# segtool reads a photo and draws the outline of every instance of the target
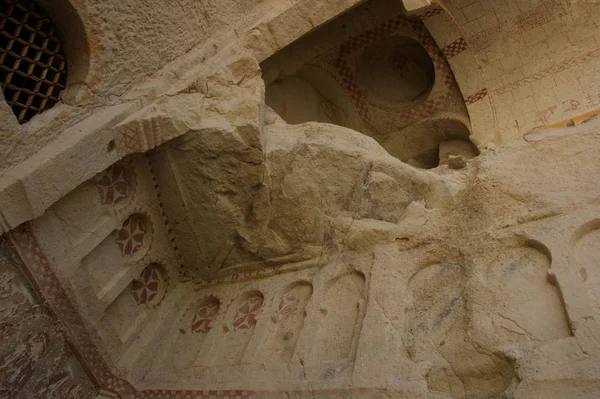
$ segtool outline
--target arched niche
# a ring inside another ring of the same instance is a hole
[[[430,391],[435,391],[445,396],[468,398],[472,397],[484,398],[499,397],[512,383],[515,371],[510,362],[502,356],[474,343],[469,334],[469,302],[466,269],[461,262],[450,260],[427,265],[412,276],[408,283],[405,304],[405,338],[407,353],[412,360],[419,362],[430,362],[431,370],[427,373],[426,380]]]
[[[373,138],[383,145],[386,140],[391,153],[404,161],[413,160],[414,165],[425,168],[435,167],[439,142],[451,130],[450,139],[465,138],[468,142],[471,123],[463,96],[441,49],[417,16],[407,14],[400,2],[371,1],[361,4],[306,35],[264,60],[261,64],[266,85],[266,103],[287,122],[295,124],[310,121],[331,123],[358,131]],[[437,126],[424,126],[441,114],[456,114],[455,120],[461,121],[463,126],[442,126],[443,134],[436,134]],[[406,140],[414,144],[407,149]],[[329,107],[337,112],[324,112]],[[414,130],[431,131],[421,134]]]
[[[89,238],[93,240],[92,236],[102,229],[104,224],[112,223],[118,212],[132,202],[136,186],[136,177],[133,169],[128,163],[117,163],[79,186],[51,206],[41,218],[38,228],[47,229],[44,234],[50,237],[62,236],[62,240],[54,245],[74,246],[86,242]]]
[[[131,282],[111,304],[106,310],[106,314],[108,321],[119,337],[122,342],[127,342],[142,328],[148,318],[151,311],[159,305],[165,296],[167,290],[168,282],[164,268],[160,264],[152,263],[145,268],[136,279]]]
[[[317,362],[326,363],[332,363],[352,361],[354,356],[362,319],[364,315],[364,306],[363,299],[365,287],[365,277],[361,272],[354,271],[337,277],[329,282],[320,310],[321,314],[321,321],[314,342],[312,356]]]
[[[590,305],[593,311],[596,315],[600,315],[600,220],[596,220],[586,224],[579,229],[575,235],[573,250],[574,252],[574,267],[581,277],[590,301]]]
[[[275,323],[272,328],[272,334],[267,346],[266,350],[270,356],[274,356],[284,361],[289,361],[295,352],[296,346],[303,328],[306,316],[306,307],[312,295],[313,289],[311,284],[307,282],[296,282],[287,287],[281,293],[276,299],[275,317],[274,318]]]
[[[152,235],[152,228],[149,218],[142,214],[136,213],[130,216],[122,223],[121,227],[115,230],[87,255],[81,260],[81,266],[88,276],[92,287],[96,290],[98,298],[102,298],[120,284],[134,263],[142,258],[147,252],[150,246]]]
[[[247,348],[254,334],[257,322],[257,317],[264,305],[264,295],[259,291],[253,290],[242,295],[234,301],[227,312],[226,323],[223,334],[218,344],[213,347],[212,356],[212,365],[219,366],[226,366],[238,365],[242,363],[245,357]]]
[[[201,364],[209,360],[205,358],[209,351],[208,345],[212,342],[209,338],[209,335],[213,336],[222,334],[222,330],[216,323],[217,319],[220,315],[221,311],[221,302],[216,296],[210,295],[204,297],[193,304],[185,314],[181,317],[178,328],[178,332],[175,331],[169,351],[165,355],[164,361],[172,362],[174,370],[182,370],[191,366],[196,362]]]
[[[462,155],[469,159],[480,153],[470,139],[470,130],[464,122],[457,119],[434,118],[409,126],[400,131],[386,135],[380,142],[383,148],[395,157],[414,166],[427,169],[436,167],[440,162],[440,150],[444,142],[454,141],[453,149],[448,147],[442,149],[442,157],[450,155]]]
[[[421,269],[410,278],[407,289],[405,303],[405,332],[407,351],[412,358],[417,359],[428,351],[434,351],[445,338],[457,318],[465,317],[465,300],[463,295],[465,287],[465,276],[463,268],[456,264],[448,262],[442,262],[429,265]]]
[[[475,324],[483,326],[490,323],[498,327],[494,332],[482,329],[481,333],[491,342],[497,345],[502,345],[508,342],[523,341],[527,342],[548,341],[572,336],[559,289],[548,275],[551,265],[550,252],[539,242],[528,242],[505,248],[495,254],[491,253],[487,259],[480,261],[485,268],[483,276],[473,287],[473,300],[481,310],[474,313],[474,318],[479,321]]]
[[[265,101],[283,120],[290,124],[298,124],[311,121],[329,123],[356,129],[358,124],[353,106],[343,88],[326,70],[313,66],[306,66],[301,68],[293,75],[283,77],[276,79],[266,86]]]

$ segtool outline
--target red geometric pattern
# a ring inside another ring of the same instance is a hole
[[[415,15],[417,15],[420,19],[425,20],[437,15],[442,14],[440,13],[444,12],[443,8],[436,4],[433,4],[429,7],[428,7],[422,11],[418,11]]]
[[[233,326],[235,331],[242,329],[249,329],[253,327],[256,323],[256,313],[260,310],[262,306],[264,301],[263,297],[259,296],[255,296],[248,299],[237,309],[233,319]]]
[[[146,232],[146,226],[143,217],[139,215],[131,215],[125,222],[120,230],[118,230],[117,235],[116,242],[121,251],[121,256],[130,256],[136,253],[143,245]]]
[[[119,155],[122,156],[133,153],[139,152],[143,152],[150,149],[143,145],[140,138],[144,136],[144,128],[142,124],[134,121],[122,126],[116,127],[114,130],[114,135],[116,148]]]
[[[33,288],[39,296],[52,305],[63,322],[68,326],[71,334],[73,347],[77,352],[81,361],[85,363],[93,378],[101,388],[118,393],[122,398],[149,399],[249,399],[254,397],[253,392],[238,390],[234,391],[222,390],[217,391],[199,390],[192,391],[156,389],[142,390],[138,391],[127,380],[113,374],[113,369],[107,363],[90,337],[86,325],[78,311],[69,299],[69,295],[56,275],[54,270],[32,231],[32,223],[26,223],[11,232],[11,239],[23,250],[24,263],[19,260],[19,267],[25,269],[27,273],[35,277],[31,282]],[[18,259],[17,250],[12,249],[16,259]],[[25,263],[31,267],[27,267]]]
[[[313,59],[310,64],[329,71],[346,91],[355,110],[362,122],[375,132],[379,131],[371,123],[370,107],[375,107],[394,114],[394,118],[402,120],[408,125],[421,119],[426,118],[437,112],[445,110],[445,106],[450,98],[449,94],[458,89],[449,65],[436,43],[423,23],[419,18],[402,15],[397,15],[376,27],[352,37],[340,46],[338,55],[332,70],[328,66],[328,61],[320,57]],[[426,49],[433,62],[437,81],[442,82],[445,90],[435,98],[431,98],[409,110],[401,111],[369,103],[366,93],[359,88],[356,75],[351,63],[348,59],[353,53],[381,39],[389,36],[401,28],[409,25],[417,37],[417,41]]]
[[[236,391],[218,390],[194,391],[155,390],[150,391],[140,391],[135,394],[135,399],[247,399],[254,398],[251,392],[240,390]]]
[[[192,333],[201,333],[205,334],[209,332],[211,327],[211,322],[215,319],[219,312],[220,306],[220,302],[212,302],[204,305],[196,312],[191,323],[191,329]]]
[[[157,297],[162,281],[156,267],[149,266],[144,269],[138,281],[137,279],[132,283],[131,292],[138,305],[146,304],[149,303]]]
[[[442,52],[446,58],[448,60],[461,53],[467,49],[468,47],[467,43],[465,39],[461,37],[448,45],[442,49]]]
[[[113,165],[106,170],[98,181],[96,185],[100,195],[102,205],[114,205],[119,203],[129,195],[129,184],[126,173],[123,167],[117,165]]]
[[[299,298],[292,293],[288,293],[282,297],[278,305],[277,312],[281,315],[287,315],[293,313],[297,309],[299,302]]]
[[[484,98],[488,95],[488,92],[486,88],[485,88],[469,96],[465,99],[465,103],[468,105],[474,104]]]

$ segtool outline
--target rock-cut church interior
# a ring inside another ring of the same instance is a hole
[[[600,1],[587,0],[0,0],[0,399],[495,399],[600,399]]]

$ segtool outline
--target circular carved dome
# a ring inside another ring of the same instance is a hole
[[[357,78],[360,89],[367,93],[369,103],[374,105],[392,108],[399,110],[411,108],[425,101],[434,84],[435,76],[434,65],[429,55],[423,46],[415,40],[404,36],[395,36],[386,38],[367,47],[364,51],[357,65]]]

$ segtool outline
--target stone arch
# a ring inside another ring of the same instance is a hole
[[[223,336],[219,343],[212,348],[212,365],[224,366],[225,365],[237,365],[243,363],[246,355],[246,351],[254,334],[257,322],[257,316],[262,310],[264,303],[264,295],[259,290],[252,290],[243,294],[233,301],[229,308],[226,316]]]
[[[580,226],[575,233],[573,237],[574,266],[581,278],[589,299],[592,310],[596,315],[600,315],[600,219],[595,219]]]
[[[471,133],[471,125],[464,96],[442,51],[421,19],[414,15],[407,15],[401,3],[377,2],[366,2],[330,21],[327,26],[318,28],[261,62],[261,68],[267,88],[266,103],[288,123],[301,123],[311,121],[331,123],[353,129],[373,138],[381,144],[397,136],[422,127],[435,115],[451,124],[457,119]],[[314,100],[303,108],[313,112],[298,112],[297,119],[286,117],[293,111],[284,107],[281,101],[274,101],[273,91],[291,90],[292,86],[296,90],[288,95],[295,111],[302,109],[306,98],[323,96],[342,117],[325,117],[318,107],[320,101]],[[326,78],[336,90],[324,90]],[[309,71],[313,81],[303,76],[301,71]],[[426,167],[438,166],[430,161]],[[400,156],[405,163],[410,157]],[[422,150],[414,147],[406,152]],[[358,26],[354,25],[357,20],[363,21]],[[438,158],[436,147],[433,158]],[[316,75],[324,77],[317,82]],[[279,81],[284,83],[276,90]],[[397,156],[397,151],[392,151],[392,155]],[[444,114],[452,114],[452,119]],[[311,95],[299,95],[306,92]]]
[[[569,337],[571,332],[559,289],[553,282],[548,273],[551,267],[551,256],[543,244],[531,240],[520,245],[509,247],[497,254],[495,258],[489,261],[486,276],[486,290],[494,299],[498,316],[509,320],[516,325],[511,329],[522,335],[529,336],[536,340],[545,341]]]
[[[471,316],[473,323],[471,333],[475,340],[488,347],[496,347],[517,342],[525,345],[564,338],[572,336],[568,319],[561,292],[554,277],[550,272],[552,264],[552,256],[548,248],[539,241],[522,237],[509,237],[503,239],[500,247],[475,258],[476,277],[469,281],[469,297],[471,301]]]
[[[168,282],[165,270],[163,266],[156,263],[152,263],[144,268],[137,278],[133,280],[109,306],[106,311],[107,319],[123,343],[128,341],[136,335],[134,334],[143,327],[153,309],[160,305],[166,294],[168,286]]]
[[[147,216],[141,213],[134,213],[123,221],[120,227],[114,230],[97,246],[82,259],[81,266],[88,277],[92,287],[96,292],[99,299],[109,298],[116,295],[128,284],[127,277],[135,263],[145,256],[150,247],[152,235],[152,228],[150,220]]]
[[[275,300],[275,315],[273,319],[275,321],[269,341],[267,345],[269,348],[267,352],[285,361],[289,361],[293,355],[305,322],[306,314],[306,307],[312,295],[313,288],[311,283],[303,281],[299,281],[291,284],[286,287]]]
[[[321,315],[321,321],[315,338],[312,356],[317,362],[326,363],[332,363],[352,361],[355,354],[360,328],[364,314],[364,298],[366,278],[362,272],[353,271],[338,276],[327,283],[327,288],[323,300],[323,305],[320,309]]]
[[[494,108],[491,101],[486,83],[473,52],[469,45],[468,41],[448,6],[439,0],[435,0],[430,7],[418,10],[415,14],[419,16],[442,52],[450,67],[465,101],[471,122],[473,134],[473,140],[478,146],[496,139],[495,124],[496,117]]]
[[[222,333],[222,329],[219,329],[216,323],[222,311],[220,299],[213,295],[208,295],[194,302],[182,316],[177,326],[178,332],[174,331],[172,335],[172,339],[169,344],[169,349],[165,352],[161,363],[170,362],[175,370],[181,370],[191,366],[196,362],[203,363],[207,360],[205,358],[209,351],[209,347],[216,337]]]
[[[506,390],[514,379],[515,370],[507,359],[476,344],[469,337],[469,294],[467,270],[462,259],[450,259],[429,264],[412,275],[408,283],[405,307],[405,338],[407,353],[412,360],[430,362],[432,366],[426,377],[427,385],[431,391],[435,391],[459,398],[482,397],[496,397]]]
[[[438,347],[454,324],[455,319],[464,316],[465,300],[462,295],[465,289],[465,273],[462,266],[451,262],[440,262],[427,265],[411,276],[408,282],[405,303],[405,315],[406,321],[405,340],[409,356],[417,360],[421,353],[425,353]]]

